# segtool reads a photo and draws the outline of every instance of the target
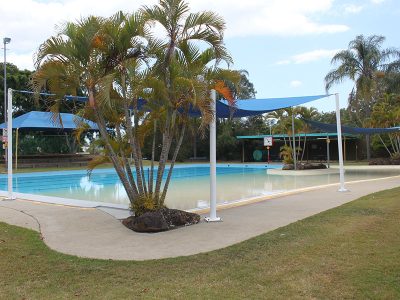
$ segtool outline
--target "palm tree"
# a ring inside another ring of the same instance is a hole
[[[313,107],[311,107],[309,108],[301,106],[303,107],[299,107],[298,111],[302,119],[309,120],[311,120],[320,115],[317,109]],[[302,131],[303,131],[305,135],[304,136],[303,148],[302,149],[301,161],[303,161],[305,151],[306,147],[307,133],[309,133],[311,130],[310,126],[307,122],[303,122]]]
[[[374,35],[367,37],[360,35],[349,43],[348,49],[339,52],[331,59],[331,64],[335,65],[338,64],[338,67],[330,71],[325,77],[326,90],[328,91],[334,84],[340,83],[346,79],[352,80],[355,84],[352,92],[349,98],[349,107],[353,112],[359,125],[364,126],[371,114],[373,106],[379,97],[379,87],[378,80],[382,73],[386,65],[385,64],[392,56],[396,54],[396,51],[392,49],[382,49],[382,45],[385,39],[383,36]],[[370,147],[369,138],[367,135],[367,158],[370,159]]]
[[[396,52],[392,49],[382,49],[382,45],[385,39],[383,36],[374,35],[367,37],[360,35],[349,43],[348,49],[339,52],[331,59],[331,64],[339,66],[331,71],[324,77],[327,91],[335,84],[341,83],[346,79],[350,79],[355,83],[354,92],[354,97],[351,97],[349,105],[356,113],[359,123],[362,124],[364,119],[370,116],[371,111],[377,95],[377,80],[385,66],[385,64]]]
[[[164,172],[176,126],[174,119],[179,115],[182,122],[179,137],[181,142],[185,131],[187,114],[181,114],[182,110],[187,113],[191,105],[200,109],[202,117],[202,126],[206,125],[212,116],[209,104],[209,89],[218,88],[221,94],[225,92],[224,85],[216,85],[214,80],[210,80],[210,76],[215,70],[205,68],[206,64],[213,60],[216,67],[222,60],[229,64],[232,60],[223,44],[223,32],[225,28],[225,21],[215,13],[207,11],[196,13],[190,13],[188,4],[181,0],[160,0],[159,4],[150,7],[145,5],[141,10],[147,25],[150,27],[156,23],[163,29],[166,38],[162,39],[154,38],[154,44],[158,45],[159,50],[156,54],[157,59],[153,69],[163,83],[166,91],[164,105],[163,123],[160,128],[163,136],[163,143],[156,178],[156,184],[154,192],[154,197],[159,205],[163,204],[173,166],[172,162],[163,192],[161,194],[161,182]],[[206,45],[207,49],[203,53],[199,49],[199,45]],[[180,143],[177,142],[173,160],[180,147]],[[195,87],[201,87],[196,92]]]
[[[112,162],[131,202],[146,192],[140,175],[135,182],[127,156],[130,151],[134,157],[136,171],[140,170],[140,153],[137,153],[138,137],[132,137],[129,110],[133,100],[127,96],[126,76],[130,66],[137,64],[140,59],[142,46],[140,40],[136,38],[143,34],[143,23],[138,15],[126,15],[120,12],[108,19],[92,16],[83,19],[76,23],[68,23],[54,36],[45,41],[39,48],[36,59],[36,71],[33,76],[32,83],[35,90],[39,92],[45,90],[55,94],[51,99],[51,110],[57,115],[66,95],[76,95],[80,93],[88,97],[84,109],[78,112],[81,115],[93,120],[97,123],[107,156],[94,161],[93,165],[108,160]],[[126,128],[129,135],[123,136],[120,128]],[[130,140],[131,148],[127,150],[127,140]],[[113,134],[109,133],[108,128],[114,128]]]
[[[214,117],[211,113],[209,92],[213,87],[230,100],[230,94],[221,80],[238,81],[239,76],[237,72],[219,69],[216,65],[221,61],[232,62],[223,45],[224,20],[210,12],[189,15],[187,4],[181,1],[160,1],[160,5],[150,8],[144,7],[140,13],[126,14],[120,12],[109,18],[88,17],[77,23],[67,23],[60,32],[43,43],[39,49],[36,61],[37,70],[32,78],[33,86],[36,91],[50,91],[56,95],[51,97],[52,109],[56,116],[65,95],[86,95],[89,100],[79,114],[96,122],[100,130],[103,154],[90,163],[90,170],[102,163],[111,161],[127,193],[132,208],[137,215],[149,210],[163,207],[174,164],[184,136],[189,117],[189,111],[195,107],[200,111],[203,128]],[[146,176],[143,164],[142,151],[144,140],[148,136],[153,136],[151,167]],[[168,32],[166,41],[155,38],[151,33],[149,24],[158,20]],[[156,135],[159,131],[162,135],[162,146],[157,171],[154,170]],[[171,150],[172,154],[170,168],[161,191],[166,166]],[[209,46],[200,48],[194,41],[204,41]],[[130,157],[132,157],[134,170],[131,169]]]

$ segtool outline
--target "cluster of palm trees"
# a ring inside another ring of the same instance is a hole
[[[284,138],[284,144],[281,148],[280,156],[282,157],[285,163],[292,164],[295,157],[297,161],[302,162],[306,151],[307,133],[312,132],[312,129],[308,123],[303,120],[314,120],[319,118],[320,114],[316,108],[312,107],[308,108],[303,106],[297,106],[299,107],[294,107],[282,109],[268,113],[263,117],[267,120],[273,119],[276,122],[272,131],[275,133],[282,133],[287,134],[289,138]],[[298,133],[304,133],[303,143],[299,134],[297,141],[291,137],[293,132]]]
[[[227,99],[233,101],[227,85],[237,85],[241,76],[240,72],[220,68],[221,63],[231,64],[232,59],[224,45],[223,36],[225,24],[221,17],[210,11],[191,13],[187,3],[181,0],[161,0],[155,6],[143,6],[139,11],[132,13],[119,12],[108,18],[92,16],[64,25],[58,33],[47,40],[40,46],[36,58],[36,70],[32,78],[32,85],[36,92],[49,91],[55,95],[48,98],[55,117],[66,95],[84,95],[89,99],[76,113],[97,123],[101,137],[99,143],[105,152],[92,161],[90,168],[111,161],[125,189],[135,214],[163,207],[175,161],[182,143],[184,135],[190,121],[190,111],[196,109],[201,113],[200,125],[203,129],[214,117],[210,105],[210,90],[215,89]],[[150,168],[143,166],[142,148],[145,137],[153,138]],[[161,135],[160,155],[156,158],[156,135]],[[83,125],[78,135],[86,128]],[[158,169],[154,166],[158,159]],[[166,168],[168,160],[171,167]]]

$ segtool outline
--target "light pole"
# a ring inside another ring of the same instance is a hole
[[[3,64],[4,72],[4,121],[6,125],[7,119],[7,85],[6,74],[7,76],[6,67],[6,45],[10,43],[12,38],[6,37],[3,38],[4,50],[4,66]]]
[[[3,42],[4,48],[3,46],[4,52],[4,62],[3,66],[4,72],[4,90],[3,88],[4,94],[4,120],[5,128],[7,128],[7,80],[6,75],[7,77],[6,66],[6,45],[10,43],[12,38],[6,37],[3,38]],[[7,161],[7,146],[4,147],[5,153],[5,161]],[[5,145],[7,145],[6,142]],[[4,129],[3,132],[4,134]]]

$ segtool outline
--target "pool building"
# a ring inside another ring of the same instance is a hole
[[[299,134],[295,134],[296,147],[299,147],[304,150],[303,161],[310,161],[327,162],[331,160],[336,161],[338,160],[338,156],[337,133],[301,133]],[[283,160],[279,157],[280,149],[285,144],[289,145],[293,140],[292,135],[284,134],[274,134],[270,135],[262,135],[236,136],[237,139],[241,141],[241,162],[251,162],[255,161],[264,162],[268,161],[268,151],[266,146],[264,146],[264,138],[267,137],[272,136],[273,140],[273,146],[269,147],[270,161],[281,161]],[[364,146],[357,135],[342,133],[343,155],[344,160],[358,160],[364,157]],[[300,157],[303,155],[300,151]]]

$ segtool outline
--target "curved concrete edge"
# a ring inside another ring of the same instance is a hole
[[[8,224],[17,226],[22,227],[40,232],[40,228],[38,223],[36,219],[34,217],[16,209],[10,207],[6,207],[2,205],[2,201],[0,201],[0,221],[4,222]]]
[[[362,196],[375,192],[400,186],[399,177],[382,179],[377,179],[359,182],[348,183],[349,192],[337,192],[337,185],[284,196],[242,206],[222,210],[218,213],[224,222],[214,223],[201,222],[200,224],[166,232],[151,234],[136,233],[122,226],[120,222],[106,212],[91,208],[81,208],[31,202],[20,200],[0,202],[1,208],[0,220],[23,224],[26,220],[26,216],[15,213],[13,217],[5,215],[5,209],[9,208],[31,214],[40,222],[42,234],[45,243],[52,249],[64,253],[89,258],[123,260],[146,260],[167,258],[192,255],[219,249],[232,245],[326,210],[354,200]]]

